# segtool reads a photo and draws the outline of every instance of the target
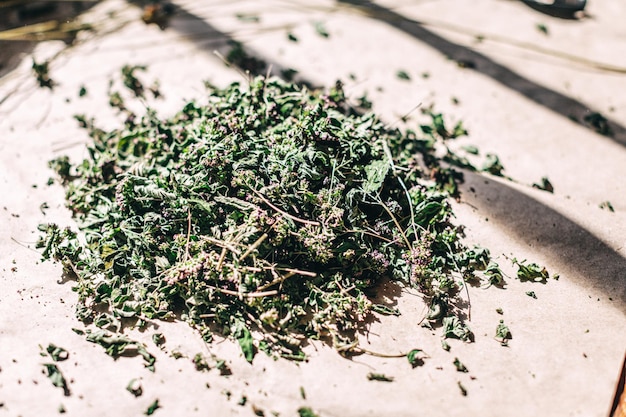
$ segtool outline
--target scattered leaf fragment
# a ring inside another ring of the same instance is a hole
[[[512,335],[509,328],[504,324],[504,320],[500,320],[499,323],[496,328],[496,335],[495,333],[496,340],[498,340],[502,346],[507,346],[508,344],[508,340],[512,339]]]
[[[47,352],[54,361],[63,361],[68,359],[69,357],[69,352],[65,349],[61,347],[59,347],[51,343],[50,343],[46,349]]]
[[[443,337],[448,338],[450,337],[459,339],[464,341],[468,341],[472,338],[472,333],[468,326],[461,321],[458,317],[454,316],[444,317],[443,322]]]
[[[62,388],[65,396],[69,396],[70,392],[69,387],[66,380],[63,375],[59,369],[55,364],[48,363],[43,365],[47,376],[55,387]]]
[[[536,293],[533,291],[527,291],[525,294],[528,296],[532,298],[537,299]]]
[[[612,205],[609,201],[604,201],[598,206],[602,209],[607,209],[611,212],[615,212],[614,208]]]
[[[236,18],[240,21],[248,23],[256,23],[260,22],[260,18],[258,15],[254,14],[240,13],[236,13]]]
[[[304,400],[306,400],[306,393],[304,387],[300,386],[299,389],[301,398]]]
[[[457,381],[457,384],[460,390],[462,396],[467,396],[468,393],[466,388],[464,386],[460,381]]]
[[[200,353],[197,353],[192,360],[197,371],[207,371],[211,368],[210,367],[207,361],[204,356]]]
[[[407,359],[413,368],[420,366],[424,364],[423,360],[425,356],[423,350],[419,349],[413,349],[407,353]]]
[[[542,177],[541,182],[542,183],[534,183],[531,185],[535,188],[546,191],[550,193],[554,193],[554,189],[553,186],[547,177]]]
[[[455,366],[457,371],[467,373],[468,371],[468,370],[465,366],[459,359],[455,357],[453,363]]]
[[[549,33],[548,27],[544,24],[543,23],[539,23],[535,25],[536,29],[546,35],[550,34]]]
[[[386,382],[391,382],[395,379],[394,378],[380,373],[373,373],[371,372],[367,374],[367,378],[368,380],[372,380]]]
[[[517,265],[518,269],[517,274],[517,278],[522,282],[526,281],[539,282],[545,283],[549,277],[549,273],[545,267],[542,267],[535,263],[528,263],[524,260],[519,262],[516,258],[512,258],[513,265]]]
[[[399,79],[407,81],[409,81],[411,80],[411,76],[404,70],[398,70],[396,73],[396,77]]]
[[[318,34],[319,35],[325,38],[329,38],[330,35],[325,26],[323,22],[319,21],[318,21],[314,23],[314,25],[315,29]]]
[[[299,417],[320,417],[315,413],[314,413],[312,409],[309,407],[301,407],[298,409]]]
[[[160,404],[158,399],[155,399],[153,403],[151,403],[147,409],[144,414],[150,416],[148,415],[152,415],[157,409],[161,408]]]
[[[141,383],[139,379],[135,378],[134,378],[129,381],[129,382],[126,387],[126,390],[136,397],[142,396],[143,392],[143,388]]]

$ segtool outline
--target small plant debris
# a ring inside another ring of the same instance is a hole
[[[461,393],[462,396],[467,396],[468,392],[466,388],[464,386],[460,381],[457,381],[457,384]]]
[[[605,116],[598,112],[593,112],[584,116],[584,122],[590,126],[598,133],[605,136],[612,136],[613,132],[610,125],[608,120]]]
[[[504,324],[504,320],[500,320],[499,323],[496,328],[496,332],[495,336],[496,340],[498,340],[502,346],[508,346],[508,342],[511,338],[512,340],[512,335],[508,327]]]
[[[151,403],[147,409],[144,414],[149,416],[153,414],[157,409],[161,408],[158,398],[152,403]]]
[[[46,351],[51,358],[55,361],[64,361],[68,359],[69,357],[69,352],[65,349],[61,347],[59,347],[51,343],[47,346]]]
[[[602,209],[606,209],[610,211],[611,212],[615,212],[614,208],[610,202],[608,201],[604,201],[598,206]]]
[[[554,189],[553,186],[547,177],[542,177],[541,182],[532,184],[533,187],[542,190],[546,191],[550,193],[554,193]]]
[[[546,268],[539,265],[535,263],[526,263],[525,259],[524,261],[519,261],[515,258],[512,259],[513,264],[518,267],[517,276],[518,279],[523,282],[526,281],[546,283],[550,276]]]
[[[549,31],[547,26],[546,25],[542,23],[539,23],[535,26],[537,30],[545,35],[549,35]]]
[[[297,410],[299,415],[299,417],[320,417],[309,407],[302,407]]]
[[[329,38],[330,36],[329,32],[328,32],[324,23],[320,21],[318,21],[314,23],[315,32],[316,31],[318,35],[325,38]]]
[[[411,80],[411,76],[404,70],[398,70],[396,73],[396,77],[401,80],[409,81]]]
[[[143,388],[141,383],[139,379],[134,378],[132,379],[131,379],[127,385],[126,390],[136,397],[142,396],[143,392]]]
[[[374,381],[389,382],[393,382],[394,378],[380,373],[373,373],[371,372],[367,374],[367,379],[371,381],[374,380]]]
[[[408,352],[406,356],[409,363],[414,368],[421,366],[424,364],[424,359],[428,356],[420,349],[412,349],[412,350]]]
[[[50,380],[54,386],[62,389],[65,396],[69,396],[70,394],[69,386],[65,378],[60,370],[56,364],[48,363],[43,364],[44,368],[44,372]]]
[[[45,88],[53,89],[55,85],[54,81],[50,78],[49,71],[49,61],[44,61],[40,63],[36,62],[33,58],[32,69],[35,74],[36,79],[40,87]]]
[[[525,294],[530,297],[534,299],[537,299],[536,293],[533,291],[527,291]]]
[[[455,357],[453,363],[456,368],[457,371],[467,373],[468,371],[468,370],[465,366],[459,359]]]

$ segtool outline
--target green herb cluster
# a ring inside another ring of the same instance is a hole
[[[39,242],[44,258],[59,260],[77,280],[78,318],[102,328],[88,336],[106,338],[108,348],[138,347],[150,367],[154,358],[140,345],[102,331],[118,332],[127,324],[145,325],[150,320],[182,319],[198,330],[207,341],[215,330],[237,339],[248,362],[259,349],[297,359],[302,358],[301,346],[307,338],[325,339],[343,353],[355,345],[357,334],[373,311],[395,311],[372,301],[377,286],[383,279],[419,289],[431,302],[430,320],[443,322],[445,336],[469,340],[471,335],[454,304],[466,279],[483,279],[486,285],[502,283],[502,275],[485,248],[467,249],[461,241],[462,230],[450,222],[452,214],[447,198],[456,191],[460,173],[444,165],[435,150],[437,143],[465,133],[460,124],[448,132],[441,115],[432,113],[433,125],[421,125],[421,132],[389,128],[372,114],[359,114],[348,105],[340,84],[326,92],[314,91],[276,79],[256,78],[243,85],[236,82],[224,89],[212,88],[206,105],[191,101],[173,118],[161,119],[150,109],[143,117],[128,117],[121,128],[104,132],[83,116],[77,118],[93,137],[88,159],[74,165],[65,157],[51,162],[67,188],[67,201],[80,229],[80,233],[51,224],[40,226],[44,233]],[[488,269],[488,275],[477,278],[473,272]],[[127,87],[136,92],[136,83]]]

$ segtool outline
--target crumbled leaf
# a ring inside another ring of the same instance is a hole
[[[98,344],[105,348],[106,353],[116,359],[122,355],[131,356],[141,356],[144,360],[144,364],[149,370],[154,371],[154,364],[156,360],[154,356],[148,352],[143,344],[129,339],[126,335],[110,333],[104,330],[98,329],[87,334],[86,340],[90,342]]]
[[[314,23],[314,25],[315,29],[318,34],[319,35],[325,38],[329,38],[330,35],[325,26],[323,22],[319,21],[318,21]]]
[[[396,77],[399,79],[407,81],[409,81],[411,80],[411,76],[404,70],[398,70],[396,73]]]
[[[238,401],[238,405],[243,406],[247,403],[247,398],[246,396],[242,396],[240,400]]]
[[[373,311],[383,315],[390,315],[399,316],[401,315],[400,311],[396,308],[387,306],[382,304],[374,304],[373,303],[372,308]]]
[[[449,344],[445,339],[441,339],[441,343],[442,349],[446,351],[450,351],[451,348]]]
[[[299,417],[319,417],[318,414],[314,413],[312,409],[309,407],[300,407],[298,410]]]
[[[476,146],[472,145],[466,145],[461,148],[464,150],[468,153],[475,155],[479,155],[479,150]]]
[[[508,344],[508,340],[512,339],[512,335],[508,327],[508,326],[505,325],[503,320],[500,320],[499,323],[496,328],[496,336],[495,334],[496,339],[500,342],[502,346],[507,346]]]
[[[532,298],[537,299],[536,293],[533,291],[527,291],[525,294]]]
[[[79,97],[83,97],[87,95],[87,90],[85,86],[83,85],[81,85],[79,89],[79,94],[78,92]]]
[[[161,408],[160,404],[158,399],[155,399],[153,403],[151,403],[147,409],[144,414],[149,416],[150,415],[154,414],[154,413],[157,409]]]
[[[513,257],[512,261],[518,268],[517,277],[520,281],[525,282],[523,281],[540,282],[545,283],[549,278],[549,274],[546,268],[542,267],[535,263],[526,263],[525,259],[524,261],[519,261]]]
[[[554,190],[553,186],[547,177],[542,177],[541,182],[542,183],[533,183],[532,187],[542,190],[543,190],[553,194]]]
[[[502,308],[496,308],[496,312],[501,315],[505,314],[504,313]]]
[[[60,404],[58,408],[58,412],[61,414],[62,414],[66,413],[66,409],[64,405],[62,404]]]
[[[536,23],[536,29],[546,35],[550,34],[549,33],[548,28],[546,25],[542,23],[538,23],[537,25]]]
[[[501,287],[505,284],[503,273],[500,268],[498,264],[494,262],[490,262],[484,271],[484,274],[488,281],[490,285]]]
[[[259,16],[255,14],[237,13],[236,16],[238,20],[243,22],[250,23],[256,23],[260,22],[260,18]]]
[[[50,343],[46,349],[47,352],[54,361],[63,361],[68,359],[69,357],[69,352],[65,349],[61,347],[59,347],[51,343]]]
[[[61,388],[64,392],[64,396],[69,396],[70,392],[69,387],[65,378],[59,368],[54,364],[48,363],[43,365],[47,376],[55,387]]]
[[[420,349],[412,349],[412,350],[408,352],[407,357],[408,362],[410,363],[413,368],[424,365],[424,360],[423,360],[425,356],[424,352]]]
[[[386,382],[391,382],[395,379],[392,377],[390,377],[380,373],[373,373],[371,372],[367,374],[367,378],[368,380],[372,380]]]
[[[465,341],[471,341],[472,333],[468,326],[461,321],[458,317],[454,316],[444,317],[443,322],[443,338],[456,338]]]
[[[143,392],[143,388],[141,383],[139,379],[134,378],[129,381],[129,382],[126,387],[126,390],[136,397],[142,396]]]
[[[211,368],[210,367],[207,361],[204,356],[200,353],[198,353],[194,356],[193,361],[196,370],[199,371],[207,371]]]
[[[464,386],[460,381],[457,381],[457,384],[461,393],[461,395],[466,396],[467,396],[468,393],[466,388]]]
[[[49,61],[44,61],[38,64],[33,58],[32,69],[35,74],[36,79],[40,87],[45,88],[53,89],[56,84],[50,77],[49,72]]]
[[[607,118],[600,113],[596,112],[591,113],[584,116],[584,122],[593,127],[596,132],[603,135],[608,136],[613,136],[613,131],[611,127]]]
[[[152,336],[152,340],[155,345],[161,347],[165,342],[165,336],[161,333],[154,333]]]
[[[503,172],[504,168],[500,161],[498,156],[494,154],[489,153],[486,155],[486,159],[483,165],[482,170],[496,176],[503,176]]]
[[[611,212],[615,212],[614,208],[610,202],[609,201],[605,201],[601,203],[599,207],[602,209],[607,209]]]
[[[468,370],[465,366],[459,359],[455,357],[453,363],[455,366],[457,371],[467,373],[468,371]]]
[[[292,42],[298,42],[298,38],[291,32],[288,32],[287,35],[288,40]]]
[[[301,398],[304,400],[306,400],[306,393],[304,387],[300,386],[299,390]]]

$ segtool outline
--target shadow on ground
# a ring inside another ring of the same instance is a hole
[[[439,51],[443,55],[458,62],[464,67],[476,71],[493,79],[505,87],[516,91],[527,98],[557,114],[579,123],[583,126],[598,133],[604,134],[620,144],[626,146],[626,128],[617,122],[609,119],[587,105],[563,94],[536,83],[483,55],[466,47],[454,43],[426,29],[422,23],[408,18],[391,10],[366,0],[337,0],[342,3],[353,6],[371,18],[384,22]]]

